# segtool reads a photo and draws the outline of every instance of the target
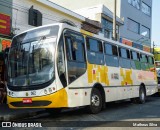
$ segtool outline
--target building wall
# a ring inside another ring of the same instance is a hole
[[[123,37],[127,37],[125,38],[130,39],[137,42],[141,43],[145,45],[151,46],[151,24],[152,24],[151,20],[152,16],[149,16],[147,15],[142,12],[141,8],[141,6],[139,10],[128,3],[128,0],[121,0],[121,14],[120,16],[123,20],[124,18],[124,26],[121,26],[120,29],[120,35]],[[141,35],[136,33],[129,30],[128,31],[127,24],[127,19],[129,18],[140,24],[140,32],[141,30],[142,25],[148,28],[150,28],[150,37],[149,39]],[[141,0],[143,1],[152,8],[152,1],[150,0]],[[129,11],[126,11],[127,10]]]
[[[107,8],[113,12],[114,10],[113,6],[114,4],[114,0],[83,0],[83,3],[82,0],[73,0],[75,1],[71,0],[48,0],[51,1],[62,6],[71,10],[75,10],[80,9],[87,7],[91,7],[97,5],[104,4]],[[120,16],[120,10],[121,0],[117,0],[117,16]]]
[[[4,49],[5,51],[5,48],[10,46],[11,41],[10,40],[12,36],[11,35],[12,30],[11,32],[11,30],[12,26],[11,28],[12,19],[11,21],[12,17],[12,0],[0,0],[0,22],[1,20],[0,25],[0,54]]]
[[[0,3],[0,12],[6,14],[7,14],[11,16],[12,14],[12,9],[8,6],[12,6],[12,0],[1,0]]]
[[[117,16],[123,20],[124,20],[124,25],[122,26],[120,26],[120,36],[126,38],[135,42],[149,46],[151,46],[151,31],[152,31],[151,27],[152,21],[151,23],[152,16],[149,16],[143,13],[141,9],[141,6],[139,10],[134,7],[128,3],[128,0],[117,0]],[[83,0],[73,0],[75,1],[69,0],[49,0],[52,1],[55,3],[70,9],[73,10],[84,9],[82,8],[90,7],[101,4],[104,4],[107,8],[113,12],[114,10],[114,0],[88,0],[81,2]],[[127,20],[128,18],[132,19],[139,23],[140,23],[140,30],[142,25],[150,29],[150,37],[149,39],[139,34],[133,32],[129,30],[128,31],[127,24]],[[140,0],[140,5],[144,2],[145,3],[151,7],[151,11],[152,9],[152,0]],[[93,18],[95,17],[91,16],[89,16]],[[86,12],[85,15],[87,14]]]
[[[33,28],[35,26],[28,25],[28,12],[31,6],[33,5],[35,10],[36,9],[39,10],[42,14],[42,25],[51,24],[55,23],[61,20],[65,19],[69,20],[73,22],[78,26],[80,27],[81,25],[81,20],[77,19],[57,10],[50,7],[46,6],[43,4],[34,0],[13,0],[13,9],[12,22],[12,26],[14,29],[15,30],[14,33],[17,34],[26,30]]]

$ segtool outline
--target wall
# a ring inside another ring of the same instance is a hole
[[[124,26],[120,27],[120,34],[121,36],[131,40],[136,41],[141,43],[141,42],[146,41],[146,42],[143,43],[144,45],[148,45],[148,46],[152,45],[149,43],[151,43],[151,39],[150,38],[147,42],[147,40],[149,38],[146,38],[143,36],[139,34],[133,32],[127,29],[127,18],[130,18],[135,21],[141,24],[140,25],[140,26],[143,25],[149,28],[150,28],[150,35],[151,33],[151,17],[145,14],[141,11],[141,9],[139,10],[134,7],[128,3],[128,0],[121,0],[122,4],[121,2],[121,15],[120,17],[124,19]],[[152,7],[152,1],[150,0],[143,0],[144,2]],[[150,37],[151,38],[151,34]],[[129,11],[126,11],[127,10]],[[143,37],[145,38],[142,38]]]
[[[12,25],[15,29],[15,34],[17,34],[26,30],[33,28],[35,26],[32,26],[28,25],[28,11],[33,4],[35,9],[39,10],[42,14],[43,15],[42,24],[43,25],[55,23],[61,20],[66,19],[70,20],[76,24],[76,25],[80,27],[81,25],[81,21],[68,15],[64,13],[54,9],[34,0],[13,0],[13,13],[12,20],[13,18]]]
[[[11,27],[12,23],[12,0],[0,0],[0,52],[3,52],[1,51],[6,49],[5,48],[10,46],[11,42],[11,34],[12,30],[11,32],[12,25]]]
[[[134,7],[128,3],[128,0],[117,0],[117,16],[122,19],[124,20],[124,26],[121,26],[120,29],[120,34],[121,36],[131,40],[136,41],[143,37],[142,35],[138,34],[132,32],[127,29],[127,18],[129,17],[134,20],[147,27],[150,28],[150,36],[152,31],[151,26],[152,22],[151,21],[152,18],[149,16],[148,16],[141,11],[141,10],[142,9],[138,10]],[[81,9],[88,7],[91,7],[97,5],[104,4],[107,8],[113,12],[114,10],[114,0],[87,0],[82,2],[82,0],[73,0],[75,1],[69,0],[51,0],[49,1],[53,1],[53,2],[63,6],[72,10],[76,10]],[[150,46],[151,44],[151,39],[146,38],[144,37],[141,41],[140,39],[140,43],[144,41],[146,41],[142,44]],[[152,10],[152,0],[141,0],[139,1],[143,1],[151,7]],[[89,16],[93,19],[94,19],[94,16]],[[86,13],[87,15],[87,12]]]
[[[104,4],[107,8],[113,12],[114,8],[113,9],[114,1],[115,0],[83,0],[83,3],[82,0],[73,0],[75,1],[71,0],[49,0],[55,3],[65,7],[66,8],[71,9],[69,10],[74,10],[81,9],[87,7],[91,7],[97,5]],[[120,14],[120,10],[121,0],[117,0],[117,15],[119,18]]]

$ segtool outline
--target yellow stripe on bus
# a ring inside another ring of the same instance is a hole
[[[12,102],[23,102],[23,99],[28,97],[20,98],[15,98],[8,96],[7,95],[7,99],[9,107],[10,108],[57,108],[64,107],[68,107],[68,98],[67,93],[65,89],[62,89],[60,90],[55,93],[48,95],[37,97],[31,97],[33,103],[33,101],[51,101],[52,103],[47,106],[37,106],[33,107],[35,106],[25,107],[15,107],[10,104]],[[28,98],[30,98],[29,96]]]
[[[90,32],[86,31],[82,29],[79,31],[84,34],[89,36],[93,36],[94,34]]]

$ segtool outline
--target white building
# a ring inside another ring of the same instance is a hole
[[[81,24],[86,21],[86,18],[83,16],[65,8],[47,0],[13,0],[12,10],[13,8],[12,15],[12,29],[15,35],[21,32],[29,29],[34,27],[36,26],[30,25],[29,24],[29,10],[33,5],[33,9],[38,10],[36,11],[40,12],[42,19],[42,25],[50,24],[58,22],[64,20],[72,21],[77,27],[81,28]]]

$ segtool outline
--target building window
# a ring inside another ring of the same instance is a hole
[[[128,3],[135,7],[135,8],[140,9],[140,0],[128,0]]]
[[[102,25],[104,36],[105,37],[111,39],[112,38],[113,28],[113,22],[110,21],[104,18],[102,18]],[[119,34],[119,27],[120,26],[116,25],[116,33]]]
[[[150,29],[144,26],[141,26],[141,35],[146,36],[144,37],[150,38]]]
[[[129,30],[138,34],[139,34],[139,29],[140,31],[139,27],[140,29],[140,24],[128,18],[127,26],[128,30]]]
[[[142,3],[142,12],[150,16],[151,14],[151,7],[146,4],[143,2]]]
[[[112,32],[108,30],[104,30],[104,37],[111,39],[112,37]]]

